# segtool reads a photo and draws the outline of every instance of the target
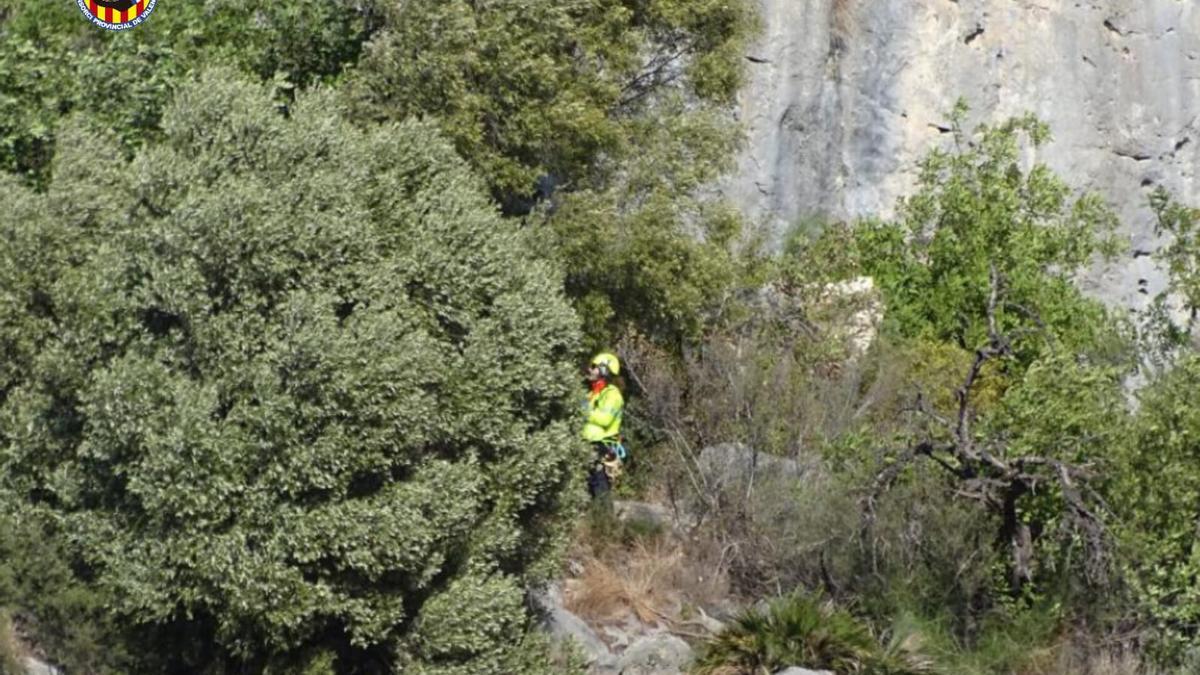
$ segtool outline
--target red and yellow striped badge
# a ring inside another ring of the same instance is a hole
[[[157,0],[77,0],[77,4],[83,13],[96,25],[109,30],[123,30],[137,26],[144,21],[154,8]]]

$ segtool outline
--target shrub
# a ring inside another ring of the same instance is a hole
[[[18,625],[22,632],[32,637],[41,651],[52,656],[55,663],[72,672],[101,673],[126,672],[133,662],[121,643],[124,635],[105,610],[106,596],[77,577],[75,570],[77,560],[63,543],[61,530],[55,527],[52,520],[41,517],[27,509],[16,509],[0,515],[0,607],[11,611],[3,616],[11,621],[7,628],[15,630]],[[0,626],[0,643],[6,637]]]
[[[832,670],[838,673],[862,673],[866,675],[918,675],[932,672],[932,664],[917,652],[913,641],[899,640],[890,643],[887,648],[881,647],[865,625],[847,612],[809,596],[795,594],[772,601],[765,609],[751,609],[739,616],[723,631],[710,641],[695,670],[700,675],[768,675],[791,666]]]
[[[1127,468],[1115,477],[1111,491],[1116,505],[1125,516],[1122,531],[1131,578],[1143,615],[1155,629],[1155,651],[1169,662],[1177,662],[1200,637],[1200,545],[1197,539],[1197,515],[1200,504],[1200,413],[1194,401],[1200,392],[1200,357],[1190,353],[1140,393],[1140,405],[1133,431],[1134,440],[1125,456],[1120,458]]]
[[[918,191],[899,204],[899,218],[890,222],[865,222],[853,228],[861,272],[874,277],[886,296],[889,327],[905,336],[933,338],[973,350],[986,341],[990,325],[1003,334],[1050,334],[1058,348],[1074,351],[1117,350],[1125,346],[1112,318],[1098,302],[1085,298],[1072,281],[1072,276],[1100,254],[1111,258],[1117,251],[1115,215],[1096,194],[1073,198],[1067,184],[1041,163],[1025,171],[1020,162],[1023,138],[1033,150],[1049,140],[1049,128],[1031,115],[1011,119],[995,127],[980,127],[975,134],[963,133],[966,106],[961,101],[953,116],[957,151],[932,150],[922,161]],[[1021,365],[1048,351],[1047,340],[1028,339],[1015,341],[1013,348]],[[1002,296],[989,319],[990,276],[1002,279]]]
[[[693,107],[709,113],[710,103],[730,103],[742,78],[740,49],[751,25],[749,3],[717,0],[594,0],[564,3],[551,0],[474,2],[427,0],[385,4],[385,26],[367,47],[358,68],[351,73],[349,92],[360,117],[396,120],[416,115],[429,116],[487,181],[500,200],[516,210],[543,182],[545,192],[559,186],[581,187],[626,165],[624,159],[642,152],[641,135],[659,126],[666,115],[657,106],[659,93],[676,89],[687,90]],[[686,129],[676,129],[696,138],[706,131]],[[685,160],[677,167],[690,170]]]

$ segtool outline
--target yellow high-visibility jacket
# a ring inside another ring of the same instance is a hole
[[[616,440],[619,435],[624,405],[623,396],[620,391],[615,385],[609,384],[598,393],[592,392],[588,394],[587,419],[582,431],[583,438],[590,442],[598,442],[608,440]]]

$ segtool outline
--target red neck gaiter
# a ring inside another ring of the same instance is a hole
[[[591,389],[592,393],[598,395],[608,384],[602,379],[598,379],[592,382]]]

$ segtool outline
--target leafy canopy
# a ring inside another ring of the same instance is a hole
[[[1031,115],[1013,119],[995,127],[982,126],[972,138],[961,130],[966,108],[961,102],[954,115],[955,151],[934,150],[922,161],[917,194],[901,202],[898,220],[864,224],[857,236],[861,267],[883,288],[888,301],[889,324],[902,335],[950,342],[972,350],[986,341],[988,327],[987,312],[993,271],[1003,282],[1003,300],[994,310],[999,331],[1038,331],[1070,350],[1093,346],[1109,337],[1102,327],[1107,324],[1101,304],[1086,300],[1072,282],[1073,275],[1096,256],[1115,253],[1115,216],[1096,194],[1073,198],[1069,187],[1042,163],[1023,169],[1023,149],[1033,152],[1049,139],[1048,127]],[[1026,364],[1047,342],[1030,339],[1018,353]]]
[[[118,135],[129,152],[158,133],[162,113],[175,87],[191,73],[213,64],[229,64],[268,80],[277,74],[292,86],[336,76],[359,57],[361,46],[376,26],[372,2],[301,0],[283,3],[253,3],[240,0],[200,0],[178,3],[160,3],[145,23],[133,30],[114,33],[96,28],[83,17],[74,2],[41,2],[37,0],[0,0],[0,169],[18,172],[39,183],[44,182],[53,154],[58,125],[69,113],[80,112]]]
[[[599,348],[630,327],[668,343],[698,336],[703,320],[719,305],[737,273],[733,247],[741,226],[732,208],[697,195],[732,159],[738,131],[726,113],[742,77],[741,47],[755,25],[750,2],[719,0],[417,0],[389,5],[384,28],[372,40],[346,85],[358,118],[381,121],[419,115],[435,122],[486,179],[507,214],[526,215],[540,245],[536,251],[567,271],[566,291],[584,320],[589,345]]]
[[[871,276],[883,294],[885,342],[897,342],[919,360],[933,361],[909,370],[907,404],[899,411],[886,409],[875,438],[905,449],[871,458],[873,490],[886,491],[895,483],[917,479],[904,470],[908,463],[926,458],[942,473],[947,498],[982,502],[980,527],[991,536],[1002,559],[988,603],[1053,594],[1055,599],[1083,607],[1095,588],[1111,579],[1113,555],[1103,492],[1124,469],[1117,460],[1126,440],[1129,420],[1121,381],[1130,369],[1128,332],[1120,320],[1073,285],[1073,275],[1096,257],[1113,252],[1114,216],[1097,196],[1072,197],[1068,186],[1043,165],[1025,160],[1049,137],[1045,125],[1028,115],[966,135],[960,130],[966,107],[955,111],[955,147],[931,152],[922,162],[917,192],[901,203],[896,219],[833,229],[809,246],[798,245],[782,268],[798,284],[818,285],[847,273]],[[836,253],[840,244],[845,252],[809,265],[815,255]]]
[[[125,623],[161,629],[163,668],[199,670],[211,640],[226,660],[252,669],[314,645],[406,665],[406,672],[519,672],[537,651],[523,648],[522,586],[547,571],[568,506],[576,440],[568,423],[577,327],[549,266],[525,260],[522,234],[495,214],[480,184],[429,125],[411,121],[360,132],[343,119],[333,96],[321,89],[301,96],[284,117],[265,89],[218,69],[182,88],[163,119],[164,140],[125,162],[117,140],[76,119],[65,128],[45,195],[9,183],[10,206],[0,218],[0,481],[21,501],[61,522],[67,543]]]
[[[1193,353],[1184,355],[1178,363],[1141,392],[1131,448],[1121,458],[1126,467],[1115,482],[1113,495],[1116,505],[1125,516],[1122,534],[1129,551],[1130,579],[1147,619],[1156,630],[1157,646],[1165,657],[1177,657],[1200,636],[1200,587],[1196,583],[1200,570],[1200,545],[1197,538],[1197,507],[1200,503],[1200,412],[1194,402],[1200,393],[1200,357]]]
[[[482,0],[415,0],[388,5],[385,28],[371,41],[350,85],[361,114],[374,119],[398,119],[410,116],[430,116],[454,142],[456,147],[486,178],[500,200],[514,207],[513,200],[530,195],[543,177],[572,188],[582,187],[620,167],[625,157],[641,152],[636,142],[641,115],[654,112],[655,93],[679,87],[702,102],[730,102],[740,81],[739,49],[752,23],[747,5],[723,0]]]

